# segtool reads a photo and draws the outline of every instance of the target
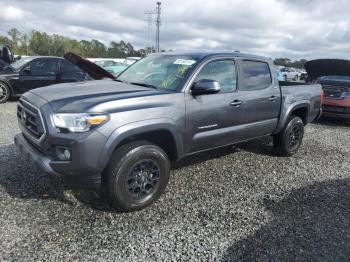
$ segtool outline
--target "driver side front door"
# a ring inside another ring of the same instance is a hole
[[[35,88],[37,88],[55,84],[57,79],[57,59],[53,58],[38,58],[38,59],[31,61],[29,65],[26,66],[21,70],[19,78],[20,82],[19,87],[20,92],[23,93]]]
[[[236,106],[234,102],[238,100],[238,96],[236,84],[237,80],[236,67],[235,61],[231,58],[224,59],[220,58],[208,62],[201,67],[199,72],[195,78],[194,83],[199,80],[205,79],[217,81],[220,85],[220,92],[214,94],[192,95],[190,91],[185,93],[186,105],[186,133],[185,151],[188,154],[232,143],[235,139],[235,126],[238,126],[241,121],[242,113],[240,106]]]

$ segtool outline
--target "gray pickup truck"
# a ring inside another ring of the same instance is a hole
[[[17,116],[21,133],[14,136],[15,143],[21,152],[39,169],[47,173],[63,175],[67,179],[83,187],[91,185],[100,187],[110,198],[114,206],[121,211],[134,211],[148,206],[160,196],[166,187],[169,178],[171,163],[191,154],[237,143],[260,137],[272,135],[274,139],[274,145],[281,155],[288,156],[296,153],[302,141],[305,125],[318,117],[321,111],[322,93],[320,85],[297,85],[281,86],[278,81],[272,60],[262,57],[232,52],[171,52],[147,56],[126,69],[116,78],[90,62],[73,54],[64,56],[99,80],[80,83],[65,83],[37,89],[25,93],[18,102]]]

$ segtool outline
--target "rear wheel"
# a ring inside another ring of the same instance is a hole
[[[120,147],[113,155],[104,173],[106,184],[104,188],[109,191],[107,192],[112,203],[119,211],[126,212],[135,211],[148,206],[158,199],[165,189],[169,180],[170,170],[170,162],[165,152],[159,147],[151,143],[144,141],[135,141]]]
[[[6,103],[10,96],[10,88],[4,83],[0,82],[0,103]]]
[[[301,118],[297,116],[292,115],[287,125],[284,130],[283,130],[278,134],[273,137],[274,141],[274,146],[282,156],[290,156],[296,153],[301,145],[304,133],[304,124]]]

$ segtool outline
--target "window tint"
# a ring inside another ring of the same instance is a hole
[[[79,67],[64,59],[62,61],[61,59],[60,71],[65,73],[68,72],[80,72],[82,71]]]
[[[257,90],[267,88],[272,82],[272,80],[268,64],[263,62],[251,61],[242,61],[242,78],[240,88],[242,90],[246,90],[248,91],[253,90]]]
[[[204,79],[213,80],[219,82],[221,89],[220,93],[225,92],[231,92],[235,90],[236,88],[236,77],[235,64],[233,60],[218,60],[220,61],[216,61],[210,62],[203,67],[199,73],[196,79],[196,81],[198,81]]]
[[[54,59],[38,59],[30,63],[31,74],[34,75],[43,75],[49,73],[55,72],[57,71],[57,67],[56,60]]]

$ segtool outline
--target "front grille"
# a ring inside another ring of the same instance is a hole
[[[35,107],[22,99],[20,99],[17,108],[17,117],[21,126],[23,127],[23,132],[27,135],[36,140],[39,141],[45,136],[45,127],[39,110]]]

